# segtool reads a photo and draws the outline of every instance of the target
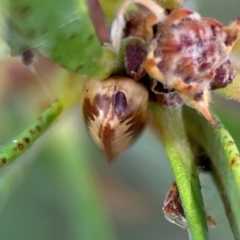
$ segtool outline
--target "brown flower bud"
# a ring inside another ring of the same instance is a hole
[[[147,120],[148,114],[148,94],[146,89],[141,84],[136,82],[131,78],[115,76],[103,81],[92,79],[87,80],[84,85],[81,99],[84,118],[87,128],[93,140],[103,152],[109,161],[111,161],[129,147],[139,135],[143,129]]]
[[[227,66],[229,59],[229,55],[233,45],[240,35],[240,18],[229,26],[223,27],[221,23],[214,19],[207,18],[203,18],[198,14],[188,9],[182,8],[173,10],[168,13],[160,6],[150,0],[126,0],[120,9],[116,18],[114,21],[111,33],[113,46],[115,49],[119,49],[120,40],[125,24],[123,16],[128,6],[132,3],[140,4],[149,9],[151,13],[146,16],[140,16],[134,20],[141,25],[136,25],[134,21],[129,21],[127,29],[129,34],[141,38],[145,43],[147,54],[146,58],[143,63],[143,67],[148,74],[154,79],[162,83],[170,91],[174,90],[178,93],[185,103],[194,108],[205,116],[208,121],[215,127],[218,127],[209,110],[209,104],[211,85],[214,88],[223,87],[231,81],[233,77],[233,73],[231,67]],[[136,30],[130,28],[136,26]]]

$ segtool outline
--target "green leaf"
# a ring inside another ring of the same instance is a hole
[[[205,213],[204,212],[202,197],[199,186],[199,181],[195,165],[186,134],[181,112],[181,108],[173,109],[166,109],[152,102],[151,109],[163,144],[168,156],[173,171],[180,195],[184,211],[187,221],[188,229],[191,240],[203,240],[208,239],[208,232]]]
[[[240,239],[240,193],[240,161],[239,152],[232,138],[229,133],[222,124],[218,120],[218,129],[215,130],[207,121],[205,118],[199,116],[199,115],[195,110],[185,107],[183,112],[186,128],[191,137],[195,139],[204,149],[205,151],[211,159],[214,170],[214,174],[216,175],[218,188],[224,203],[227,216],[234,235],[235,239]]]
[[[80,0],[7,0],[10,18],[19,34],[25,38],[30,45],[26,47],[36,48],[44,54],[52,58],[57,63],[64,67],[71,72],[74,72],[91,75],[96,75],[100,68],[99,63],[102,56],[102,48],[96,37],[94,29],[88,15],[87,9],[85,5],[85,1]],[[19,49],[20,53],[24,49]]]

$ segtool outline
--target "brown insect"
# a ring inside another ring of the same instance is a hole
[[[90,134],[97,145],[104,153],[109,161],[116,157],[132,144],[132,143],[139,135],[143,129],[147,120],[148,114],[148,92],[141,84],[136,82],[132,78],[115,76],[103,81],[99,81],[94,79],[89,79],[85,82],[82,93],[82,106],[85,122]]]
[[[178,189],[176,182],[174,182],[171,186],[168,192],[164,202],[163,211],[165,218],[170,222],[179,226],[183,228],[187,228],[187,223],[184,211],[182,205]],[[208,211],[205,210],[206,217],[208,226],[213,228],[217,226],[217,223],[214,218],[210,215]]]
[[[150,12],[140,20],[138,25],[134,31],[130,31],[134,35],[144,41],[147,53],[142,65],[142,69],[155,81],[162,83],[165,89],[174,90],[180,95],[184,102],[198,111],[215,127],[218,127],[209,110],[210,92],[211,86],[216,87],[223,87],[232,81],[234,75],[229,60],[229,55],[234,44],[240,34],[240,18],[230,26],[224,27],[216,20],[202,17],[197,13],[185,8],[172,10],[169,14],[160,6],[151,0],[127,0],[119,10],[112,26],[111,35],[113,47],[118,51],[126,22],[124,17],[126,10],[130,4],[136,3],[148,8]],[[216,83],[220,80],[220,84]]]
[[[174,182],[168,192],[164,202],[163,211],[165,217],[168,221],[177,225],[183,228],[187,228],[187,223],[184,212],[179,194],[179,192],[176,183]]]

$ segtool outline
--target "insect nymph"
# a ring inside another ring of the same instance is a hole
[[[127,37],[130,39],[126,47],[125,60],[125,64],[127,75],[132,77],[136,80],[147,79],[150,91],[150,95],[155,95],[155,99],[160,99],[159,95],[163,96],[162,102],[166,102],[168,98],[175,99],[180,106],[182,101],[200,112],[216,129],[217,125],[209,110],[210,92],[212,90],[223,87],[232,82],[235,75],[230,63],[229,57],[232,47],[240,34],[240,18],[229,26],[223,27],[221,23],[214,19],[204,18],[197,13],[185,8],[170,10],[166,10],[151,0],[127,0],[120,8],[112,24],[111,33],[112,47],[118,53],[122,38]],[[139,13],[136,19],[130,15],[125,16],[127,8],[134,3],[142,7],[143,13]],[[140,55],[141,62],[135,65],[130,61],[136,61]],[[101,127],[95,136],[100,136]],[[131,44],[134,41],[139,43],[137,45]],[[94,129],[94,120],[91,128]],[[102,141],[101,137],[96,141]],[[143,110],[144,114],[148,112]]]
[[[85,122],[90,133],[93,139],[100,149],[104,152],[106,157],[110,161],[121,153],[136,139],[143,128],[147,120],[148,106],[148,94],[145,88],[131,79],[129,78],[117,77],[115,76],[101,82],[94,79],[90,79],[86,81],[83,88],[82,105]]]

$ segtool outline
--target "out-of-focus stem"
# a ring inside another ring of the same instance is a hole
[[[189,144],[186,134],[181,112],[181,108],[173,109],[166,109],[152,102],[151,108],[162,142],[167,153],[175,178],[179,191],[182,204],[187,221],[187,225],[190,237],[193,240],[208,240],[208,232],[206,218],[204,211],[202,196],[200,190],[198,177]]]
[[[0,168],[2,168],[6,165],[10,164],[14,160],[21,155],[28,149],[29,149],[34,142],[51,126],[54,121],[58,119],[61,115],[71,108],[80,98],[81,89],[82,83],[83,85],[84,78],[80,76],[74,76],[72,82],[72,86],[68,89],[64,95],[54,102],[44,111],[41,114],[34,122],[21,133],[13,139],[6,144],[0,148]],[[68,77],[72,77],[69,73]]]

